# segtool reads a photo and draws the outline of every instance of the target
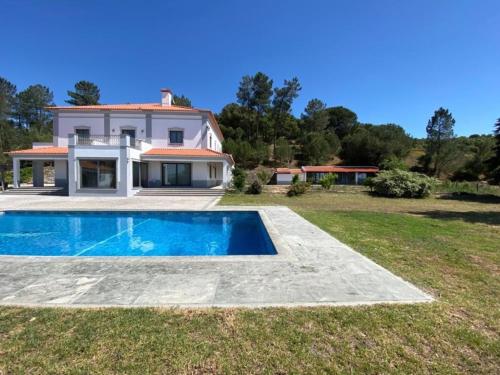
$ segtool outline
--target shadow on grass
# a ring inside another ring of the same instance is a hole
[[[423,216],[435,219],[448,220],[461,220],[472,223],[480,223],[492,225],[500,225],[500,212],[490,211],[486,211],[482,212],[476,211],[459,212],[438,210],[432,211],[414,211],[408,213]]]
[[[463,193],[447,193],[449,194],[444,194],[437,199],[463,201],[481,203],[500,204],[500,196],[495,195],[491,194],[485,194]]]

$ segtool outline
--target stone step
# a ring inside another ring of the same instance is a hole
[[[20,188],[14,188],[6,190],[3,194],[10,195],[67,195],[67,191],[63,188],[55,187],[42,187],[38,188],[26,187]]]
[[[226,191],[223,189],[214,189],[192,188],[187,188],[183,189],[179,188],[146,188],[139,191],[135,196],[223,196]]]

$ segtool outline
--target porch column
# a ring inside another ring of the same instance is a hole
[[[44,185],[44,161],[34,160],[32,162],[32,168],[33,186],[36,187],[43,187]]]
[[[355,172],[355,185],[358,185],[358,172]]]
[[[228,172],[229,164],[226,160],[222,164],[222,184],[223,188],[227,188],[229,185],[230,180],[229,182],[230,177]]]
[[[17,158],[13,158],[13,187],[15,188],[19,188],[20,182],[20,160]]]

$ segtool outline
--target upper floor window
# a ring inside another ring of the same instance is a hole
[[[169,133],[169,142],[172,144],[183,144],[183,131],[181,130],[170,130]]]
[[[79,128],[75,129],[75,134],[82,137],[89,137],[90,135],[90,129],[86,128]]]
[[[209,148],[212,149],[212,135],[210,135],[209,140]]]

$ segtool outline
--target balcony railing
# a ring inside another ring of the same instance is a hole
[[[137,139],[133,138],[128,135],[124,134],[120,135],[79,135],[75,134],[73,137],[73,141],[70,141],[70,143],[78,146],[128,146],[136,149],[141,150],[146,143],[142,140]]]
[[[75,135],[76,141],[76,145],[99,146],[120,146],[120,142],[121,136],[119,135],[88,135],[90,136],[82,135]]]

